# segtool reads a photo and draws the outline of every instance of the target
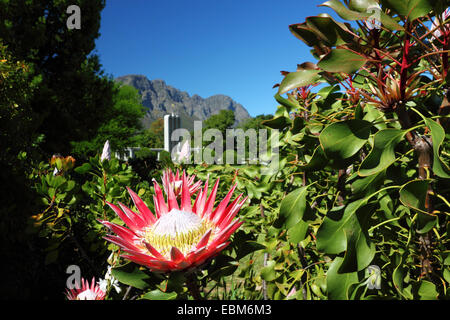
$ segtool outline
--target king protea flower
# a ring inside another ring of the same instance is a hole
[[[169,193],[169,188],[172,188],[176,197],[179,197],[181,194],[182,178],[178,169],[175,175],[170,169],[163,170],[162,180],[163,188],[167,196]],[[195,194],[201,187],[202,181],[200,180],[194,183],[195,175],[189,176],[188,174],[187,178],[187,182],[190,194],[191,195]]]
[[[67,289],[66,293],[66,297],[70,300],[104,300],[106,292],[101,289],[95,282],[95,278],[92,279],[90,286],[88,281],[82,278],[80,283],[82,284],[81,288],[77,288]]]
[[[172,185],[168,186],[167,203],[164,198],[160,186],[154,181],[155,196],[154,201],[155,214],[153,214],[143,201],[131,189],[127,188],[130,195],[138,211],[134,212],[119,202],[120,208],[111,203],[107,203],[126,224],[128,228],[106,221],[100,221],[117,235],[109,235],[104,238],[117,245],[125,252],[122,257],[144,266],[155,272],[164,272],[189,269],[197,267],[216,255],[228,245],[230,236],[241,226],[242,222],[234,218],[248,197],[241,200],[242,193],[230,204],[228,204],[237,185],[232,186],[225,198],[213,209],[218,187],[219,181],[218,179],[208,197],[208,180],[198,194],[192,206],[187,177],[183,172],[182,179],[181,198],[179,204]]]

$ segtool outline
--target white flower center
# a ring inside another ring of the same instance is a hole
[[[89,289],[88,289],[78,294],[77,299],[80,300],[96,300],[97,294],[93,291]]]
[[[197,215],[191,212],[187,212],[174,209],[169,212],[169,213],[162,216],[153,226],[152,230],[153,234],[161,236],[167,236],[174,237],[180,234],[186,234],[194,231],[200,228],[202,224],[201,218]]]
[[[175,247],[185,254],[189,253],[197,244],[203,236],[209,229],[213,229],[213,232],[210,237],[212,240],[214,231],[214,225],[208,220],[203,220],[197,215],[191,212],[187,212],[174,209],[168,213],[160,217],[158,221],[152,226],[146,230],[143,236],[143,240],[150,244],[164,256],[170,259],[170,252],[172,247]]]

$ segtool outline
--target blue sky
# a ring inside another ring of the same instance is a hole
[[[289,24],[304,22],[305,17],[322,13],[333,13],[329,8],[317,6],[326,0],[176,0],[107,0],[102,15],[101,28],[96,50],[106,73],[116,77],[128,74],[142,74],[151,79],[164,79],[167,84],[187,92],[191,95],[197,94],[205,98],[215,94],[225,94],[244,106],[253,117],[259,114],[274,114],[277,104],[273,97],[276,91],[272,86],[282,80],[281,70],[294,71],[297,64],[307,61],[314,61],[307,46],[293,36],[288,29]]]

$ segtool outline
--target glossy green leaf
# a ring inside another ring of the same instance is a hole
[[[319,44],[320,41],[318,37],[306,24],[307,23],[302,23],[300,24],[293,24],[289,26],[289,29],[294,36],[298,39],[302,41],[309,46],[312,47],[318,44]]]
[[[428,213],[425,206],[427,194],[429,188],[430,180],[414,180],[409,182],[402,187],[399,192],[400,196],[400,201],[406,206],[413,209],[419,213],[417,220],[418,226],[417,233],[425,233],[429,231],[436,225],[437,221],[437,217]]]
[[[409,207],[415,210],[420,212],[427,213],[425,206],[425,202],[430,182],[429,180],[414,180],[409,182],[402,187],[399,192],[400,196],[400,200],[404,205]]]
[[[376,0],[350,0],[349,4],[349,8],[360,12],[367,12],[367,10],[371,7],[377,6],[378,5],[378,1]]]
[[[427,126],[430,130],[433,143],[433,164],[432,169],[434,174],[442,178],[450,178],[450,169],[440,157],[440,153],[439,151],[441,146],[444,141],[445,137],[445,132],[441,125],[431,119],[425,118],[425,122]]]
[[[417,292],[420,298],[420,300],[437,300],[439,293],[437,292],[435,284],[431,282],[426,280],[422,280],[419,285],[418,291]]]
[[[349,32],[348,27],[341,23],[336,22],[332,17],[324,14],[320,16],[314,16],[306,18],[306,23],[307,27],[311,30],[328,46],[335,46],[342,45],[351,41],[352,41],[353,37]]]
[[[349,292],[351,285],[355,284],[359,282],[358,276],[356,272],[346,273],[339,273],[338,271],[340,268],[344,258],[336,257],[330,266],[328,270],[326,275],[327,291],[328,298],[331,300],[348,300],[350,296]]]
[[[84,164],[80,166],[75,168],[74,171],[80,174],[84,174],[88,172],[92,169],[92,166],[88,163],[84,163]]]
[[[406,133],[406,131],[395,129],[386,129],[380,131],[375,134],[374,139],[374,145],[371,151],[367,157],[362,162],[358,172],[362,176],[368,176],[379,173],[380,171],[384,170],[394,163],[396,158],[394,149],[397,144],[401,141]]]
[[[369,197],[355,201],[347,205],[344,210],[337,208],[329,212],[324,219],[317,233],[317,249],[329,254],[337,254],[347,250],[341,268],[340,272],[350,272],[362,270],[369,265],[373,258],[375,253],[375,247],[371,242],[367,233],[367,227],[368,220],[374,212],[371,206],[366,206]]]
[[[306,196],[308,187],[306,186],[298,189],[290,193],[281,201],[279,217],[275,224],[276,227],[283,227],[288,229],[294,226],[300,222],[307,208]]]
[[[329,161],[326,157],[324,152],[321,146],[319,145],[314,151],[314,152],[311,158],[307,164],[299,167],[301,170],[310,171],[317,171],[322,169],[327,165]]]
[[[288,230],[288,234],[289,240],[293,243],[299,243],[299,242],[304,240],[306,236],[308,230],[309,224],[302,220]]]
[[[351,225],[356,211],[361,205],[365,204],[365,199],[350,203],[347,207],[336,207],[331,209],[327,214],[319,228],[317,234],[317,249],[329,254],[338,254],[346,250],[347,246],[346,226]]]
[[[352,191],[355,196],[368,195],[374,193],[377,189],[384,182],[386,175],[386,174],[385,170],[383,170],[378,173],[362,178],[357,179],[357,180],[352,183]]]
[[[392,9],[400,15],[407,17],[410,22],[418,18],[426,16],[432,9],[434,0],[400,0],[402,1],[396,0],[383,0],[383,3],[387,6]]]
[[[346,20],[352,21],[359,20],[364,20],[374,15],[370,12],[371,8],[377,4],[376,0],[372,2],[364,0],[354,1],[350,2],[350,8],[348,8],[339,0],[331,0],[322,4],[321,6],[326,6],[331,8],[342,18]],[[383,26],[390,30],[401,30],[404,28],[396,22],[393,18],[384,13],[385,12],[380,11],[378,16]]]
[[[358,210],[357,210],[345,228],[347,242],[345,255],[338,272],[354,272],[363,270],[370,265],[375,255],[375,245],[371,242],[367,231],[369,226],[369,220],[375,211],[374,206],[372,205],[367,205]]]
[[[288,118],[284,116],[280,116],[267,120],[263,121],[262,124],[270,128],[275,129],[282,129],[291,124],[291,120]]]
[[[338,160],[349,158],[358,152],[366,142],[370,135],[372,124],[366,121],[353,119],[355,120],[350,120],[334,123],[326,127],[321,133],[319,137],[320,142],[325,154],[328,158],[340,159]]]
[[[299,87],[303,87],[308,85],[317,83],[320,79],[319,74],[320,70],[302,70],[295,72],[291,72],[285,76],[281,83],[279,87],[278,94],[282,94]]]
[[[112,269],[112,276],[122,283],[143,290],[149,287],[149,285],[147,282],[151,277],[139,269],[139,267],[132,263],[128,263],[128,264]]]
[[[162,292],[161,290],[158,289],[148,292],[141,297],[141,299],[148,300],[172,300],[176,299],[177,295],[177,293],[175,292]]]
[[[361,68],[367,62],[366,58],[362,56],[345,49],[334,49],[320,60],[318,64],[318,67],[325,71],[332,72],[341,72],[349,74],[355,72]]]
[[[361,20],[365,18],[365,15],[360,12],[352,10],[348,8],[339,0],[331,0],[319,5],[322,6],[326,6],[331,8],[342,18],[346,20],[354,21],[355,20]]]
[[[394,10],[399,14],[406,17],[407,16],[409,21],[412,21],[418,18],[424,17],[432,10],[435,0],[404,0],[400,1],[396,0],[384,0],[384,3]]]

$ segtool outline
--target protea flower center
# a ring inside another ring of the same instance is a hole
[[[215,229],[214,225],[205,219],[202,219],[197,215],[191,212],[177,210],[173,208],[170,212],[164,215],[151,226],[146,229],[144,237],[145,241],[149,243],[163,255],[169,258],[171,248],[174,247],[178,248],[183,254],[187,254],[191,250],[192,250],[202,237],[209,229]],[[214,234],[214,230],[212,230],[211,236]]]

